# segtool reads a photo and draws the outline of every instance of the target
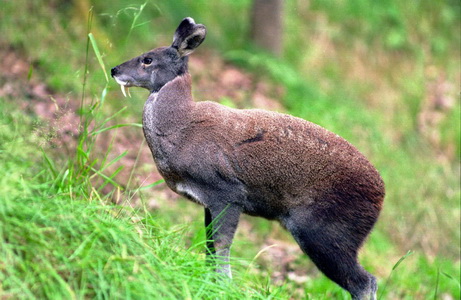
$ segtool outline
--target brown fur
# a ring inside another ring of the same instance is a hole
[[[189,73],[175,79],[163,88],[157,97],[157,101],[165,101],[166,108],[182,106],[188,108],[180,111],[163,112],[156,108],[156,112],[165,116],[163,125],[168,131],[181,132],[169,139],[170,143],[179,145],[181,160],[187,168],[203,155],[202,161],[210,160],[207,166],[213,166],[225,177],[236,177],[252,189],[263,190],[267,187],[271,187],[270,194],[275,193],[278,199],[273,201],[269,199],[262,205],[288,207],[309,204],[307,199],[303,199],[303,191],[310,190],[312,199],[316,193],[320,198],[323,191],[341,187],[346,191],[359,195],[379,210],[384,197],[384,184],[378,172],[358,150],[347,141],[317,125],[295,117],[274,112],[254,109],[242,110],[229,108],[213,102],[194,102],[190,93],[191,82]],[[219,157],[222,153],[226,154],[226,161]]]

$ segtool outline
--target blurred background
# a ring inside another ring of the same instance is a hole
[[[460,299],[460,2],[455,0],[437,1],[360,0],[350,1],[286,0],[180,1],[0,0],[0,166],[0,236],[3,240],[0,266],[0,298],[67,298],[68,293],[76,298],[136,298],[135,290],[149,285],[149,276],[142,282],[135,274],[132,281],[141,283],[132,287],[119,280],[113,289],[97,285],[90,279],[108,275],[106,269],[85,265],[79,257],[88,246],[80,242],[90,237],[93,245],[92,229],[83,228],[70,235],[60,235],[63,220],[79,219],[77,210],[63,208],[54,214],[56,206],[67,207],[69,201],[77,201],[85,211],[90,203],[97,203],[102,210],[124,207],[133,209],[125,221],[129,223],[133,218],[158,220],[158,228],[171,228],[182,233],[178,248],[190,248],[201,254],[199,231],[202,226],[202,209],[168,191],[155,169],[140,127],[143,105],[148,91],[131,89],[132,98],[124,98],[117,84],[107,76],[112,67],[153,48],[170,45],[174,31],[181,20],[188,15],[208,27],[207,39],[189,59],[195,100],[211,100],[237,108],[262,108],[291,114],[318,124],[346,138],[370,159],[383,176],[387,190],[384,208],[375,230],[360,253],[363,266],[379,278],[381,295],[384,299]],[[341,299],[348,296],[321,275],[279,224],[243,216],[233,249],[238,277],[257,284],[243,287],[227,298],[238,298],[251,288],[253,297],[291,299]],[[47,274],[52,268],[56,284],[44,284],[37,274]],[[56,253],[65,237],[69,238],[67,254]],[[172,298],[194,298],[179,288]],[[44,258],[37,263],[33,253],[42,253]],[[79,226],[69,221],[69,228]],[[189,286],[191,295],[197,290]]]

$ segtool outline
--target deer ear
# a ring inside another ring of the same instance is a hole
[[[172,47],[177,50],[181,57],[186,56],[193,52],[204,40],[206,35],[206,27],[201,24],[195,24],[195,21],[189,17],[182,20],[177,29],[174,35]]]

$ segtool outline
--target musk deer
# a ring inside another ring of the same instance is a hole
[[[231,277],[229,262],[229,251],[241,213],[279,221],[293,236],[301,248],[326,276],[351,293],[353,299],[375,299],[377,289],[376,278],[364,270],[357,260],[358,251],[377,220],[385,194],[383,181],[375,168],[360,152],[344,139],[315,124],[289,115],[257,109],[234,109],[212,102],[194,102],[191,91],[191,78],[188,72],[188,56],[205,40],[206,28],[203,24],[196,24],[192,18],[184,18],[177,29],[171,46],[154,49],[113,68],[110,73],[120,85],[125,96],[125,89],[132,87],[142,87],[150,91],[143,113],[143,131],[158,170],[173,191],[205,207],[205,224],[207,228],[207,258],[218,259],[217,271]]]

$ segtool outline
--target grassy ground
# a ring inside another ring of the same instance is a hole
[[[0,192],[0,237],[2,241],[0,249],[0,294],[2,298],[23,299],[83,299],[87,298],[110,299],[184,299],[219,299],[223,298],[238,299],[246,298],[257,299],[266,299],[281,293],[278,288],[260,288],[260,279],[243,273],[236,278],[237,286],[219,278],[204,265],[203,244],[204,230],[193,232],[186,225],[167,223],[158,215],[152,214],[143,206],[134,208],[112,204],[86,181],[66,180],[71,168],[58,170],[62,175],[56,177],[49,165],[50,161],[35,147],[37,138],[31,135],[32,123],[29,117],[5,103],[1,103],[2,118],[0,131],[2,167],[0,174],[2,188]],[[78,160],[71,160],[69,165],[74,165],[74,170],[78,172]],[[186,246],[191,237],[196,242]],[[90,194],[84,192],[91,188]]]
[[[283,106],[291,113],[315,122],[347,138],[369,157],[383,175],[387,186],[385,207],[379,223],[362,252],[361,260],[367,269],[378,276],[381,299],[459,299],[460,295],[460,205],[459,172],[460,138],[459,101],[454,90],[442,87],[459,83],[459,4],[454,2],[434,3],[427,1],[404,3],[390,0],[377,4],[364,0],[331,5],[323,1],[291,2],[286,7],[285,55],[277,60],[249,47],[245,32],[248,27],[247,15],[240,13],[248,9],[250,1],[225,1],[207,4],[203,1],[167,1],[158,3],[135,1],[129,6],[118,1],[94,3],[91,30],[107,68],[153,47],[170,43],[177,21],[189,14],[209,28],[206,46],[231,62],[259,76],[259,80],[282,87]],[[315,299],[348,298],[347,294],[318,273],[306,257],[302,255],[288,266],[309,276],[302,282],[285,278],[280,282],[269,279],[269,274],[279,271],[276,262],[270,263],[270,248],[258,254],[269,236],[280,242],[295,243],[276,225],[263,220],[244,218],[233,248],[235,277],[234,285],[216,279],[204,265],[203,248],[202,209],[184,201],[169,201],[165,194],[123,189],[127,182],[117,182],[117,163],[125,154],[100,146],[102,137],[90,134],[80,135],[80,142],[63,157],[44,145],[43,137],[36,135],[37,117],[23,112],[17,104],[33,102],[26,93],[19,93],[20,100],[4,92],[0,96],[0,238],[0,296],[8,298],[137,298],[161,295],[165,299],[278,298]],[[89,5],[87,1],[61,2],[16,1],[2,3],[0,45],[21,54],[32,79],[18,78],[18,82],[28,85],[35,79],[43,81],[55,92],[63,94],[80,107],[84,77],[86,95],[80,113],[90,132],[115,124],[138,122],[145,94],[137,92],[129,103],[119,101],[120,93],[113,82],[107,83],[91,44],[87,41]],[[115,205],[110,201],[118,192],[126,203],[137,193],[145,200],[135,207]],[[159,199],[159,210],[149,210],[147,201],[151,197]],[[132,126],[109,130],[123,136]],[[399,260],[411,249],[411,253],[393,270]],[[17,14],[20,7],[34,14]],[[442,99],[442,104],[433,103],[434,99]],[[115,115],[124,105],[128,108]]]

